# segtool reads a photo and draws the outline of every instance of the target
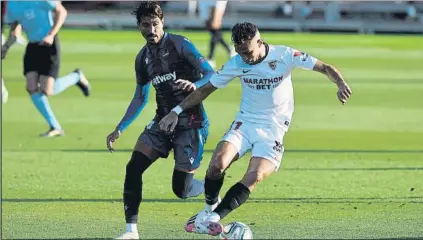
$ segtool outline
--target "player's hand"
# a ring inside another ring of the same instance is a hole
[[[172,111],[160,120],[159,125],[161,130],[167,132],[173,132],[178,122],[178,115],[176,112]]]
[[[197,88],[195,84],[187,80],[181,79],[179,79],[174,82],[178,84],[178,88],[183,90],[189,92],[195,91]]]
[[[50,34],[46,36],[41,42],[41,44],[45,45],[50,46],[53,44],[54,40],[54,35],[50,35]]]
[[[107,147],[110,152],[113,152],[114,150],[112,144],[113,146],[113,144],[116,140],[117,139],[121,136],[121,132],[119,130],[115,130],[107,136]]]
[[[342,82],[341,84],[338,84],[338,90],[337,94],[338,98],[341,102],[343,104],[345,104],[349,98],[350,98],[352,94],[352,90],[351,89],[346,82]]]

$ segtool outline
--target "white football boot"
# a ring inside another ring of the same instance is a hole
[[[220,195],[218,198],[218,202],[212,205],[206,205],[206,206],[202,211],[195,215],[190,218],[185,225],[185,230],[188,232],[196,232],[196,228],[195,226],[201,222],[205,221],[207,218],[218,205],[221,201]]]
[[[123,233],[123,234],[116,238],[114,239],[139,239],[139,235],[138,232],[129,232],[130,231]]]
[[[58,129],[50,128],[47,132],[40,134],[40,137],[46,138],[50,138],[63,136],[65,135],[64,130],[60,129]]]
[[[219,223],[220,217],[217,213],[213,212],[211,212],[203,221],[195,223],[195,232],[201,234],[206,234],[214,236],[216,236],[222,233],[223,229],[223,224]]]

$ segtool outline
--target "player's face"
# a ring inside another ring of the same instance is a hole
[[[260,56],[260,47],[263,43],[261,39],[256,37],[252,39],[244,42],[238,45],[235,45],[235,50],[242,58],[247,64],[253,64],[259,60]]]
[[[155,44],[159,43],[164,33],[163,27],[164,21],[158,17],[154,16],[155,17],[149,16],[148,16],[141,18],[141,19],[139,28],[143,36],[146,40],[147,42],[151,44]]]

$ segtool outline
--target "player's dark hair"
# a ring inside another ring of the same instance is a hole
[[[242,22],[244,23],[237,23],[232,29],[232,42],[236,44],[240,44],[245,41],[247,40],[251,40],[256,34],[258,30],[257,26],[251,23],[247,22]]]
[[[163,19],[163,12],[159,2],[155,1],[143,1],[138,4],[138,5],[131,14],[136,17],[138,27],[140,24],[141,18],[148,16],[151,17],[157,17],[161,19]]]

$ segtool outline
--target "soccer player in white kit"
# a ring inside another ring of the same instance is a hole
[[[293,87],[291,80],[291,73],[294,68],[300,68],[317,71],[324,74],[338,86],[337,96],[343,105],[353,93],[337,69],[305,53],[283,45],[275,46],[266,44],[261,38],[257,27],[250,23],[237,23],[232,30],[232,40],[239,55],[233,57],[218,71],[211,78],[209,83],[193,92],[167,115],[161,120],[160,125],[163,130],[172,132],[178,120],[178,114],[199,103],[218,88],[224,88],[233,78],[240,77],[242,87],[242,97],[240,109],[228,132],[223,137],[213,154],[205,179],[205,191],[206,205],[205,209],[195,216],[191,217],[185,226],[186,231],[212,235],[219,235],[224,227],[218,222],[230,212],[245,202],[256,185],[267,177],[273,172],[279,169],[284,151],[283,138],[290,125],[294,107]],[[246,173],[242,179],[230,188],[220,203],[218,201],[219,193],[223,183],[225,171],[231,163],[244,155],[247,151],[251,151],[251,159]]]

